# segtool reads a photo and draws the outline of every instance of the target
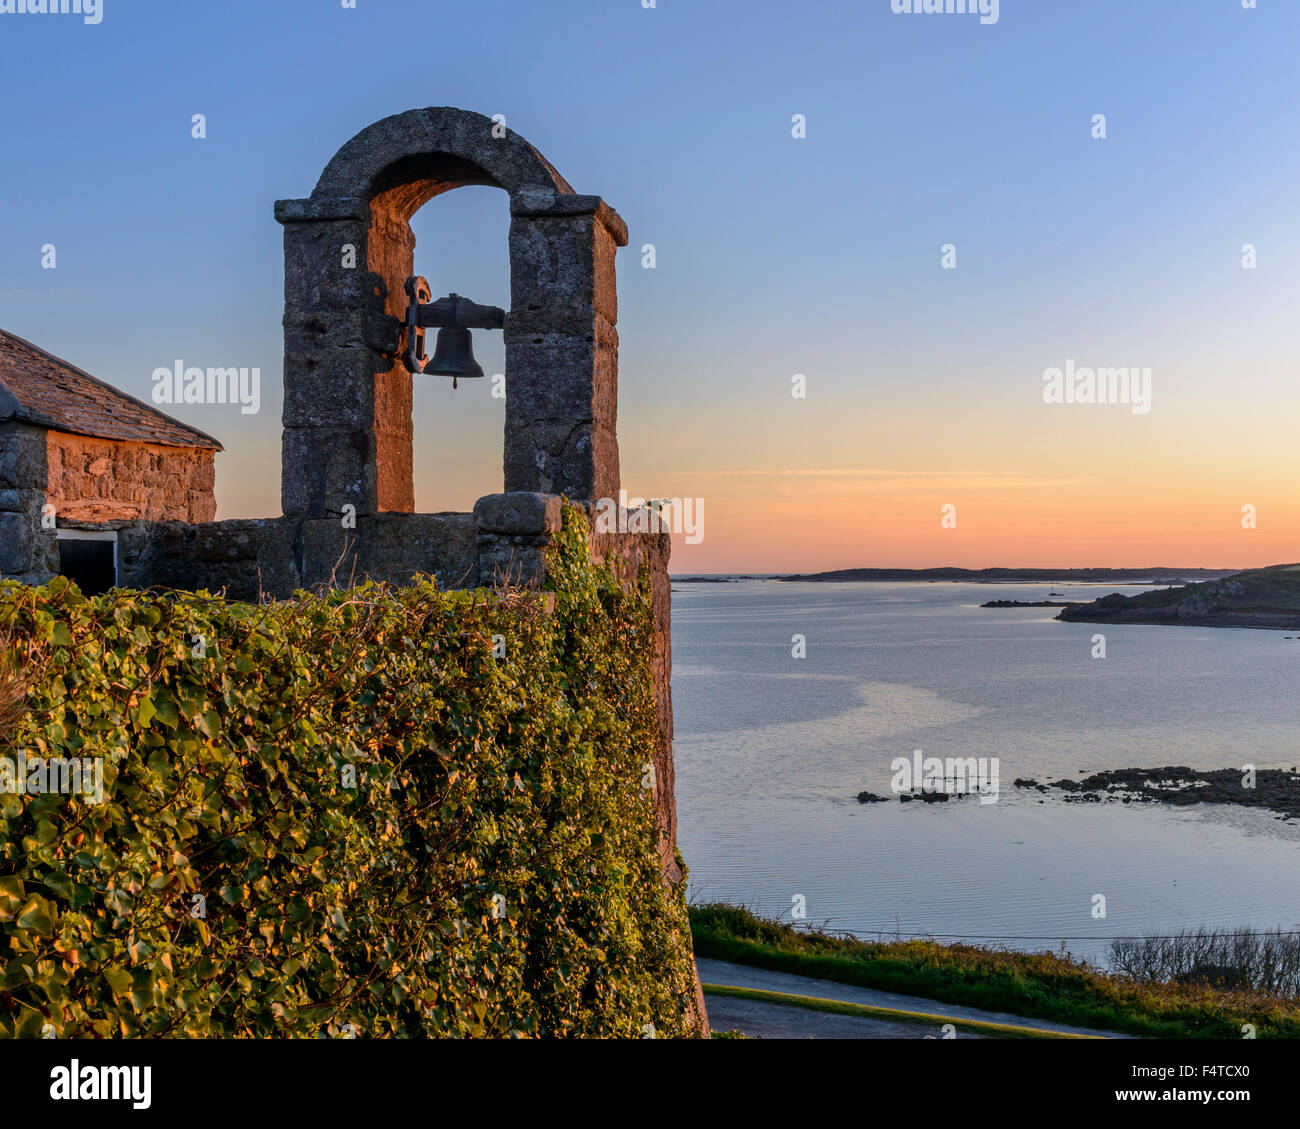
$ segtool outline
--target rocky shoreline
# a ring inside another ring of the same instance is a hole
[[[1139,609],[1116,606],[1106,607],[1103,602],[1115,597],[1107,597],[1093,605],[1065,605],[1063,611],[1055,618],[1065,621],[1117,624],[1130,624],[1224,628],[1250,628],[1276,630],[1300,630],[1300,614],[1276,611],[1236,611],[1222,610],[1201,614],[1189,614],[1178,608],[1156,609]],[[1074,614],[1076,609],[1087,608],[1087,613]]]
[[[1185,766],[1168,766],[1163,768],[1110,770],[1089,775],[1080,780],[1062,779],[1045,785],[1033,779],[1017,778],[1014,787],[1047,793],[1055,788],[1066,802],[1164,803],[1183,806],[1201,803],[1231,804],[1268,810],[1282,820],[1300,818],[1300,775],[1295,767],[1288,770],[1264,769],[1254,772],[1253,787],[1247,785],[1248,774],[1239,769],[1195,770]]]
[[[1291,564],[1246,571],[1229,578],[1129,596],[1111,594],[1092,602],[1063,608],[1056,619],[1069,622],[1162,625],[1283,630],[1300,630],[1300,565]]]
[[[1013,783],[1015,788],[1047,794],[1057,792],[1066,803],[1162,803],[1183,806],[1204,803],[1230,804],[1267,810],[1280,820],[1300,819],[1300,768],[1255,770],[1252,781],[1242,769],[1195,770],[1185,765],[1147,769],[1131,768],[1098,772],[1076,780],[1067,778],[1043,784],[1032,778],[1016,778]],[[899,802],[945,803],[979,795],[972,789],[954,792],[916,790],[897,795]],[[893,797],[864,791],[855,796],[859,804],[886,803]]]

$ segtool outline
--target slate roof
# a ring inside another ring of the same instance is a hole
[[[25,422],[50,430],[119,441],[131,441],[170,446],[223,450],[222,444],[204,432],[187,425],[126,394],[12,333],[0,329],[0,423],[11,421]]]

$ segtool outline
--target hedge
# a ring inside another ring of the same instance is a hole
[[[552,596],[508,590],[440,592],[431,579],[401,589],[376,583],[257,606],[202,593],[114,591],[89,599],[61,577],[41,589],[0,582],[0,634],[25,694],[0,743],[7,758],[102,758],[105,799],[59,794],[0,794],[0,1036],[161,1037],[681,1036],[694,1033],[693,970],[683,888],[664,884],[645,765],[658,733],[649,663],[654,647],[647,578],[629,589],[589,556],[584,515],[569,507],[548,564]]]

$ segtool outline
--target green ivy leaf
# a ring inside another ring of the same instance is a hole
[[[50,936],[54,931],[54,916],[49,902],[41,896],[32,894],[19,912],[17,918],[18,926],[42,936]]]

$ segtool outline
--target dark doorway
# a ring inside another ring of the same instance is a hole
[[[60,538],[58,543],[60,559],[59,573],[76,583],[85,595],[95,595],[103,593],[116,585],[115,564],[115,543],[109,540],[70,538]]]

